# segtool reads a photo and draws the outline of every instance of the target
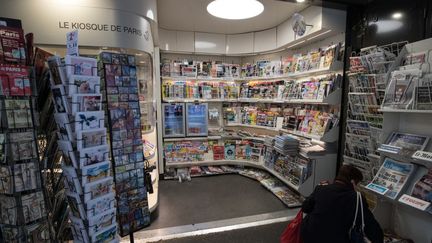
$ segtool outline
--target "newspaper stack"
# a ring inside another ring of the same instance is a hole
[[[275,138],[274,147],[277,152],[281,154],[286,156],[287,155],[295,156],[298,152],[299,144],[299,140],[298,140],[294,137],[290,135],[284,135],[282,136],[276,136]]]

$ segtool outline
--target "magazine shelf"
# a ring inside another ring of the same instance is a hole
[[[324,142],[330,142],[328,143],[334,142],[338,140],[339,127],[337,125],[326,132],[325,132],[323,136],[316,135],[312,134],[308,134],[303,132],[298,131],[294,131],[285,129],[280,129],[281,132],[287,133],[311,139],[318,140]]]
[[[327,67],[309,70],[309,71],[288,73],[283,75],[273,76],[269,76],[237,77],[218,77],[220,78],[212,77],[199,77],[177,76],[162,76],[162,80],[167,80],[182,81],[186,80],[207,81],[226,81],[228,82],[237,81],[241,82],[242,81],[267,80],[282,79],[290,78],[288,79],[297,79],[322,75],[340,72],[343,70],[343,61],[333,61],[331,65]]]
[[[204,166],[209,165],[213,166],[220,165],[229,165],[248,166],[253,167],[261,169],[264,169],[262,162],[252,162],[249,160],[210,160],[206,161],[202,161],[186,162],[170,163],[166,163],[167,168],[181,168],[193,166]]]

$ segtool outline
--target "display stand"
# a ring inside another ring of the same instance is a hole
[[[143,146],[141,127],[141,113],[139,99],[136,60],[134,55],[130,55],[105,52],[101,52],[99,65],[101,68],[101,72],[103,79],[103,88],[105,95],[106,105],[105,110],[107,111],[109,128],[111,157],[114,174],[114,179],[117,197],[120,232],[121,236],[129,235],[133,242],[133,232],[142,229],[150,224],[150,214],[148,205],[147,186],[151,181],[146,180],[145,176]]]
[[[50,230],[47,216],[45,194],[43,188],[43,180],[39,158],[39,151],[36,132],[38,124],[36,118],[35,104],[37,97],[34,88],[34,80],[31,76],[32,68],[26,65],[28,57],[24,51],[24,37],[22,29],[0,26],[0,44],[4,54],[0,58],[0,81],[2,89],[0,95],[0,156],[0,216],[0,242],[35,242],[42,241],[51,242]],[[6,52],[15,52],[18,56],[7,55]],[[2,43],[10,43],[6,46]]]
[[[307,55],[291,57],[280,57],[282,61],[259,61],[254,64],[247,63],[241,65],[216,62],[219,57],[213,57],[212,61],[162,61],[161,68],[162,95],[163,135],[164,161],[167,169],[203,166],[230,165],[249,166],[261,169],[274,175],[297,192],[305,196],[309,195],[320,180],[330,180],[335,176],[336,166],[336,149],[332,149],[337,139],[339,130],[337,114],[341,100],[341,83],[342,77],[338,75],[342,70],[342,63],[339,58],[339,45],[332,45],[320,51],[310,51]],[[294,153],[293,157],[283,157],[298,175],[291,175],[287,166],[275,166],[276,161],[266,157],[266,151],[274,150],[273,145],[265,141],[283,134],[292,135],[303,144],[319,147],[323,146],[327,148],[328,153],[319,153],[313,157],[305,151],[301,151],[302,155]],[[203,115],[199,125],[194,125],[198,118],[184,111],[192,104],[207,104],[208,119]],[[192,124],[193,133],[200,137],[190,136],[191,126],[181,124]],[[202,60],[207,57],[196,56],[196,60]],[[305,178],[299,180],[298,176]],[[308,126],[313,123],[317,125]]]
[[[55,111],[55,120],[59,128],[58,137],[58,145],[63,154],[63,162],[62,169],[65,180],[65,192],[70,208],[69,218],[71,222],[71,230],[75,241],[84,242],[118,242],[115,201],[113,189],[113,179],[108,154],[107,131],[105,127],[105,113],[102,109],[102,98],[100,90],[100,79],[97,75],[97,59],[67,55],[63,62],[57,55],[48,59],[52,80],[51,86]]]
[[[378,204],[375,211],[386,227],[392,229],[402,237],[409,238],[417,242],[428,242],[432,240],[432,235],[430,229],[432,225],[432,209],[430,205],[432,199],[428,196],[431,192],[430,173],[432,166],[427,153],[432,150],[429,140],[432,136],[430,125],[432,107],[430,107],[432,101],[426,98],[431,96],[431,92],[418,92],[424,87],[430,91],[430,66],[432,62],[431,56],[432,38],[410,44],[406,44],[390,68],[384,101],[380,110],[383,114],[383,135],[380,141],[379,151],[381,151],[379,161],[385,165],[393,163],[394,167],[381,167],[371,182],[365,187],[378,198]],[[402,72],[409,72],[409,75],[395,76]],[[383,177],[387,175],[398,180],[393,180]],[[424,155],[416,157],[416,150],[421,150],[418,155]],[[404,83],[407,79],[413,82]],[[420,70],[420,75],[415,74]]]

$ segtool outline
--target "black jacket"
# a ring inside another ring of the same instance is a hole
[[[303,203],[302,208],[303,212],[307,214],[302,223],[301,228],[301,232],[303,243],[350,243],[348,233],[353,223],[356,205],[356,192],[351,184],[334,183],[334,184],[323,186],[317,186],[314,191]],[[366,201],[362,196],[363,200],[365,227],[365,234],[372,243],[383,243],[383,233],[380,226],[369,209]],[[357,223],[361,224],[359,215]]]

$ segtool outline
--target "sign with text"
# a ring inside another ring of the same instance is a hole
[[[78,30],[76,30],[74,31],[68,32],[66,36],[67,55],[79,56],[78,45]]]
[[[405,194],[398,200],[401,202],[405,204],[409,205],[418,209],[424,211],[430,206],[430,202],[427,202],[417,198]]]
[[[417,151],[413,154],[412,158],[416,159],[421,160],[432,162],[432,154],[431,152],[421,151]]]
[[[120,48],[140,50],[149,53],[154,53],[154,45],[152,36],[150,23],[143,17],[132,12],[118,10],[107,8],[97,8],[73,5],[74,4],[54,4],[47,0],[40,0],[36,1],[7,1],[3,3],[0,12],[1,16],[10,16],[21,19],[26,32],[31,32],[35,33],[35,44],[58,45],[65,45],[64,37],[70,32],[79,31],[79,46],[83,47],[87,46]]]

